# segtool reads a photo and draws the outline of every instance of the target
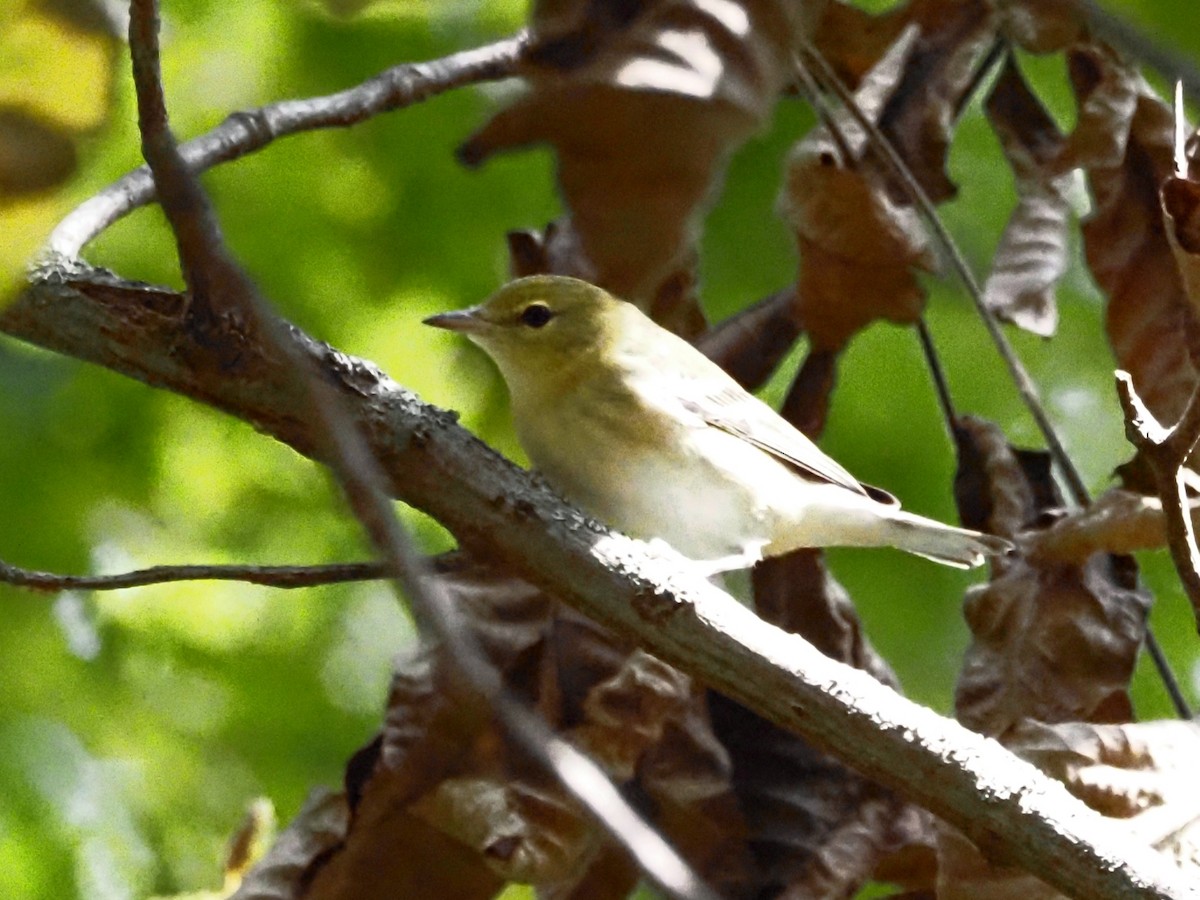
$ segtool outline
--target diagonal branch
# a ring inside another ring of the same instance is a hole
[[[1071,896],[1081,898],[1184,897],[1191,891],[1157,855],[1068,795],[1065,789],[991,742],[893,692],[865,674],[827,658],[801,638],[766,624],[700,577],[647,554],[642,544],[611,534],[562,504],[547,488],[457,426],[452,415],[429,407],[370,365],[291,331],[302,353],[318,367],[386,471],[389,492],[441,520],[469,550],[502,562],[602,624],[843,761],[863,774],[911,798],[951,823],[999,858],[1022,866]],[[180,329],[182,299],[168,290],[130,284],[89,269],[52,266],[41,269],[21,297],[0,315],[0,330],[50,349],[91,361],[221,408],[314,458],[326,460],[327,449],[286,360],[260,343],[248,343],[234,373],[217,369]]]

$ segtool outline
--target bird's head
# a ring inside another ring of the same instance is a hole
[[[617,327],[625,304],[598,287],[581,280],[564,276],[538,275],[518,279],[501,288],[483,303],[470,308],[434,315],[424,320],[425,324],[462,333],[485,350],[495,361],[510,385],[530,377],[551,378],[556,371],[574,359],[604,347]]]

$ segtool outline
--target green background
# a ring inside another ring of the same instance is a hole
[[[382,586],[364,585],[286,592],[239,585],[188,583],[99,594],[40,595],[0,588],[0,897],[121,898],[218,887],[224,843],[254,796],[270,796],[285,823],[314,785],[338,785],[344,761],[378,726],[392,655],[413,637],[411,623]],[[486,360],[459,340],[418,324],[429,313],[474,303],[506,278],[505,230],[540,226],[559,213],[549,152],[537,150],[501,157],[474,173],[456,165],[451,153],[512,92],[510,84],[462,90],[348,130],[301,135],[205,176],[231,247],[281,312],[317,338],[373,361],[430,402],[462,411],[464,424],[518,460],[501,385]],[[160,563],[318,563],[364,557],[360,533],[322,469],[222,414],[105,371],[0,338],[0,560],[60,572],[111,572]],[[228,112],[283,98],[339,91],[395,63],[435,57],[507,35],[524,21],[523,3],[382,2],[349,19],[317,3],[184,1],[165,4],[164,71],[173,127],[185,138],[213,126]],[[824,446],[865,481],[887,486],[915,511],[950,520],[953,459],[914,334],[879,324],[857,339],[845,359]],[[859,606],[871,639],[896,668],[910,696],[947,712],[966,633],[958,608],[968,576],[892,551],[832,551],[832,564]],[[813,121],[799,102],[785,101],[768,127],[737,154],[705,230],[701,260],[704,305],[717,320],[794,280],[793,240],[773,210],[786,150]],[[1112,388],[1112,360],[1101,327],[1102,301],[1079,259],[1079,242],[1060,296],[1061,334],[1050,341],[1012,334],[1086,480],[1098,492],[1128,453]],[[6,284],[58,215],[140,162],[131,89],[121,55],[108,82],[92,56],[88,76],[45,85],[47,104],[90,95],[102,123],[79,138],[80,168],[53,196],[0,204]],[[1018,445],[1040,442],[979,322],[957,285],[931,280],[930,321],[961,409],[997,420]],[[975,103],[959,128],[950,164],[961,194],[942,211],[978,272],[984,272],[1015,194],[995,142]],[[116,224],[86,255],[126,276],[180,286],[172,241],[156,208]],[[1192,617],[1164,554],[1147,554],[1145,578],[1158,595],[1153,625],[1192,697],[1197,654]],[[1147,29],[1200,59],[1200,14],[1183,0],[1120,4]],[[1071,106],[1058,60],[1024,60],[1049,106],[1070,125]],[[1143,664],[1134,687],[1141,718],[1171,715],[1161,688]],[[430,552],[451,546],[437,525],[404,509]],[[50,59],[81,39],[65,30],[42,48]],[[0,27],[12,26],[31,9],[18,4],[0,13]],[[778,401],[788,372],[765,392]],[[20,76],[11,56],[0,77]]]

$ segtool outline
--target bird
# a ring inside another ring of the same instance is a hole
[[[690,344],[655,323],[635,306],[586,281],[564,276],[534,275],[511,281],[479,305],[429,316],[423,323],[465,335],[492,358],[508,387],[516,435],[536,471],[563,497],[610,528],[645,541],[662,541],[712,574],[749,567],[761,559],[802,548],[833,546],[894,547],[953,567],[971,568],[1012,548],[1007,540],[905,512],[888,492],[862,484],[807,437]]]

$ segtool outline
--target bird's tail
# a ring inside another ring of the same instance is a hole
[[[888,517],[889,543],[898,548],[943,564],[964,569],[974,568],[982,564],[986,557],[1002,555],[1014,549],[1012,543],[1003,538],[952,526],[896,509]]]

